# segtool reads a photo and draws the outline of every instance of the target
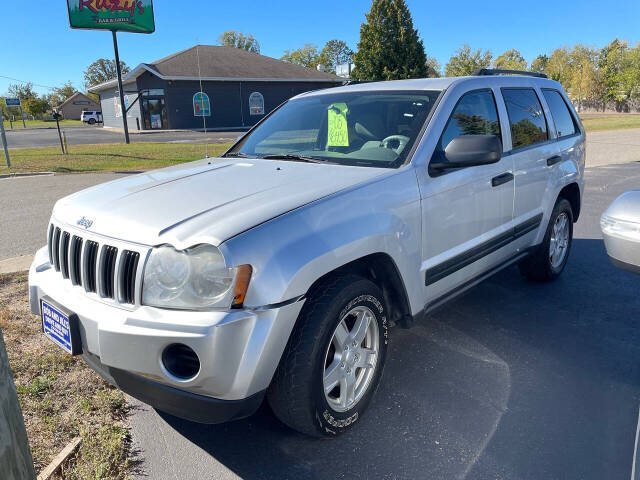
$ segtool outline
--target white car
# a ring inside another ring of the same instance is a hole
[[[583,189],[585,132],[560,83],[532,75],[495,75],[489,70],[470,77],[408,80],[352,85],[306,93],[291,99],[260,122],[220,158],[207,159],[131,176],[81,191],[56,202],[48,231],[48,245],[37,253],[29,274],[31,310],[42,317],[44,333],[69,353],[82,356],[98,372],[126,392],[163,411],[198,422],[215,423],[251,415],[266,397],[276,415],[292,428],[317,437],[342,433],[357,424],[375,393],[383,371],[392,326],[404,327],[501,269],[517,263],[525,276],[536,281],[554,280],[564,269],[571,247],[573,224],[579,216]]]
[[[631,190],[620,195],[607,209],[601,217],[601,228],[607,253],[614,265],[620,268],[640,274],[640,190]]]
[[[101,111],[83,111],[81,114],[81,121],[90,125],[94,125],[96,123],[103,123],[103,117]]]

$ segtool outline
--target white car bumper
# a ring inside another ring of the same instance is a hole
[[[48,299],[70,313],[77,315],[83,355],[90,365],[108,379],[119,385],[116,377],[126,374],[128,386],[131,382],[154,387],[141,393],[130,387],[123,390],[175,415],[202,421],[185,411],[188,407],[180,392],[187,392],[190,399],[218,402],[237,402],[258,396],[260,400],[274,373],[304,301],[300,300],[271,308],[200,312],[162,309],[144,306],[128,309],[104,302],[85,293],[82,287],[74,286],[51,266],[46,247],[37,252],[29,273],[30,306],[33,313],[40,315],[41,299]],[[200,369],[194,377],[184,380],[169,373],[163,363],[163,353],[166,347],[173,344],[187,345],[196,353],[200,362]],[[168,408],[162,401],[155,405],[152,396],[164,397],[167,391],[176,394],[175,402],[185,403],[185,407]]]

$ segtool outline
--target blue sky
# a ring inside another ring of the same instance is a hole
[[[634,43],[640,41],[640,2],[636,0],[612,0],[608,2],[590,0],[553,2],[548,8],[534,10],[535,2],[492,0],[482,2],[461,0],[455,2],[407,0],[414,22],[424,42],[427,54],[436,57],[443,66],[452,53],[464,43],[468,43],[474,48],[490,49],[496,55],[511,47],[518,48],[528,61],[556,47],[580,42],[594,46],[603,46],[616,36]],[[154,0],[156,32],[151,35],[120,33],[119,38],[121,59],[132,67],[142,62],[151,62],[169,54],[196,44],[215,44],[219,34],[226,30],[238,30],[252,34],[260,41],[262,54],[278,58],[284,50],[298,48],[309,42],[322,46],[328,40],[335,38],[343,39],[355,50],[359,37],[359,28],[371,4],[371,0],[328,0],[313,2],[282,0],[269,2],[252,0],[229,2],[206,0]],[[73,30],[69,29],[65,0],[36,0],[10,2],[3,8],[0,46],[0,76],[12,77],[45,86],[57,86],[70,79],[79,89],[83,86],[82,72],[94,59],[114,56],[109,32]],[[0,77],[0,94],[4,93],[12,80]],[[37,87],[38,91],[47,92],[45,87]]]

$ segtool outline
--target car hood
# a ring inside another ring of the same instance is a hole
[[[217,158],[198,161],[130,176],[86,189],[59,200],[54,208],[53,216],[56,220],[74,226],[81,225],[93,233],[147,245],[170,244],[178,248],[186,248],[199,243],[210,243],[216,245],[235,235],[293,209],[346,188],[385,174],[389,169],[285,161]]]

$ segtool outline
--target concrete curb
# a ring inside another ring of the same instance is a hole
[[[15,172],[17,173],[1,174],[0,175],[0,179],[3,179],[16,177],[21,178],[21,177],[44,176],[53,176],[55,172]]]
[[[30,266],[33,261],[34,255],[24,255],[3,260],[0,260],[0,274],[6,274],[20,272],[29,270]]]

